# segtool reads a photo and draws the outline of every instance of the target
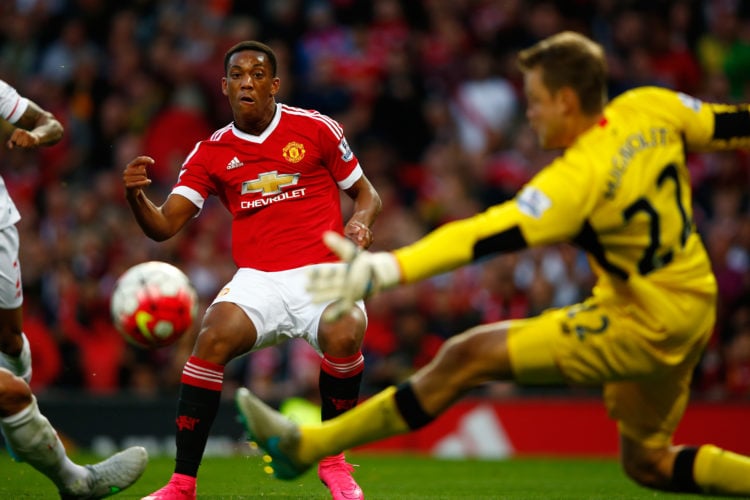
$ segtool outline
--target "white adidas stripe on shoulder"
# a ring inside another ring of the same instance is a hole
[[[224,127],[213,132],[207,141],[217,141],[226,133],[231,129],[232,124],[230,123]],[[182,166],[184,166],[198,150],[200,145],[203,141],[198,141],[190,152],[182,162]]]
[[[217,130],[210,136],[209,140],[211,141],[215,141],[221,138],[225,133],[231,129],[232,125],[232,123],[230,123],[225,126]]]
[[[309,110],[282,104],[282,111],[294,115],[307,117],[325,124],[337,139],[341,139],[343,136],[343,128],[333,119],[314,110]]]

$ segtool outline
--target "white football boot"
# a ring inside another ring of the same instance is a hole
[[[61,490],[60,495],[63,500],[98,499],[117,494],[132,485],[143,473],[148,462],[148,454],[145,448],[138,446],[134,446],[117,453],[107,459],[95,464],[84,466],[91,473],[86,477],[67,486],[65,491]]]

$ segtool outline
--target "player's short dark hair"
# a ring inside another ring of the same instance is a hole
[[[583,112],[591,115],[600,112],[606,103],[607,87],[607,68],[603,47],[585,36],[571,31],[565,31],[544,39],[532,46],[519,52],[518,63],[523,72],[538,67],[542,68],[542,82],[552,93],[563,87],[570,87],[577,93]]]
[[[275,53],[268,45],[258,41],[241,41],[226,51],[224,58],[224,64],[225,74],[228,74],[229,60],[233,54],[243,51],[254,51],[261,52],[267,55],[272,71],[272,76],[276,78],[277,70],[277,61]]]

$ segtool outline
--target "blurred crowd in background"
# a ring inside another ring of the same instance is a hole
[[[521,77],[515,65],[515,52],[563,28],[587,33],[607,49],[612,96],[639,85],[661,85],[710,101],[750,102],[750,3],[739,0],[559,0],[132,0],[10,0],[0,3],[0,77],[56,115],[67,131],[60,145],[31,152],[1,151],[0,170],[23,217],[20,224],[26,331],[34,351],[33,388],[37,393],[73,389],[99,394],[131,393],[150,398],[174,391],[196,332],[167,348],[150,352],[126,345],[111,324],[108,302],[115,280],[128,266],[148,260],[165,260],[183,268],[196,286],[204,308],[235,271],[229,251],[229,216],[215,199],[187,229],[167,242],[156,243],[143,236],[125,203],[121,173],[128,160],[143,153],[156,158],[149,195],[157,201],[167,196],[185,156],[197,142],[232,119],[220,86],[224,52],[238,41],[255,38],[271,45],[279,56],[281,88],[277,101],[326,113],[342,124],[349,143],[384,201],[384,210],[374,227],[374,251],[408,244],[442,223],[467,216],[508,198],[557,153],[541,151],[525,121]],[[478,323],[526,316],[579,300],[590,292],[593,280],[585,258],[575,247],[561,246],[497,257],[416,285],[389,291],[368,301],[369,325],[364,347],[366,361],[364,394],[398,381],[429,361],[446,338]],[[720,313],[713,339],[695,376],[695,394],[707,398],[750,398],[750,158],[746,152],[691,155],[696,222],[711,255],[720,286]],[[317,395],[318,357],[307,344],[295,341],[233,361],[227,368],[226,394],[233,394],[233,384],[246,384],[267,400]],[[499,394],[517,390],[499,385],[486,390]]]

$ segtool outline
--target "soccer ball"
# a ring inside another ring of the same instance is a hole
[[[128,342],[139,347],[150,349],[164,347],[177,341],[192,325],[197,315],[198,303],[197,295],[187,276],[175,266],[159,261],[150,261],[135,265],[126,271],[116,282],[110,304],[112,320],[117,329]]]

